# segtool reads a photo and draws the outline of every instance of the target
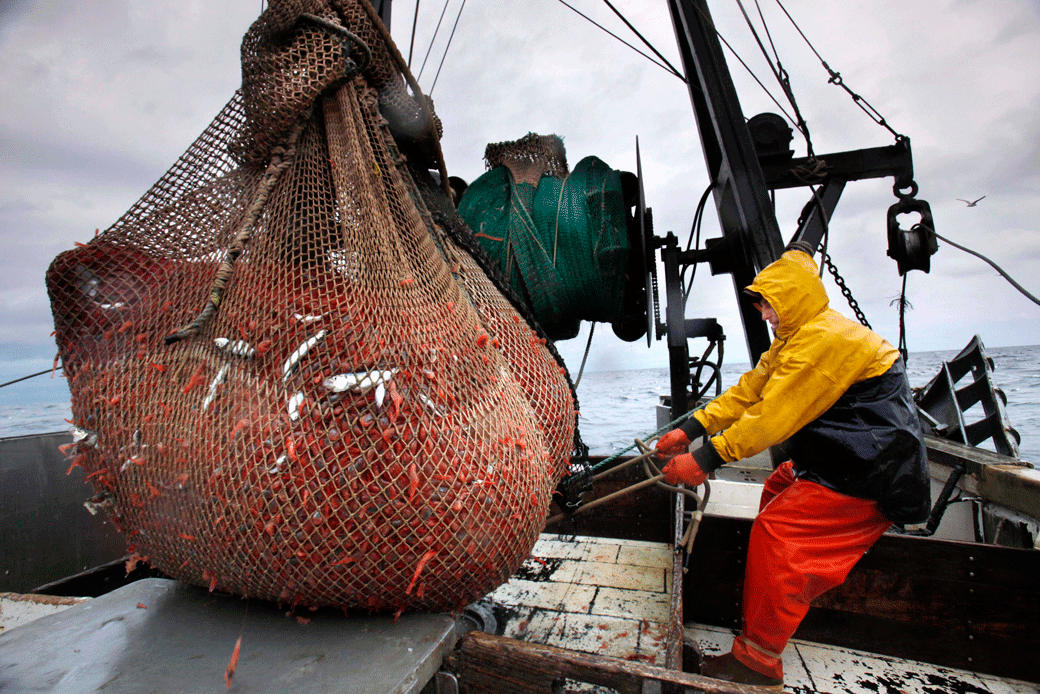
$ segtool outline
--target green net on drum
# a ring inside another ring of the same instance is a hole
[[[530,552],[576,442],[576,404],[567,374],[555,351],[512,300],[504,283],[486,273],[486,261],[446,196],[446,175],[439,147],[439,123],[366,0],[273,0],[243,39],[243,87],[172,167],[125,215],[87,244],[57,256],[46,274],[60,355],[69,381],[77,444],[69,453],[97,490],[91,506],[109,511],[125,533],[133,555],[180,580],[281,603],[373,609],[453,609],[483,595],[511,575]]]
[[[543,136],[532,133],[516,141],[488,144],[484,155],[489,170],[467,187],[459,203],[459,211],[488,255],[494,260],[516,294],[522,296],[551,339],[562,340],[576,337],[582,320],[618,323],[625,319],[630,275],[641,281],[641,273],[633,273],[622,174],[594,156],[585,157],[569,172],[563,142],[557,135]]]

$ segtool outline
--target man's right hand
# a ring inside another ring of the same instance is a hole
[[[692,453],[685,453],[674,457],[665,465],[662,471],[668,483],[674,485],[681,482],[692,488],[703,485],[709,474],[702,469],[697,458],[698,454],[704,451],[705,446]],[[711,443],[706,445],[710,447]]]
[[[662,436],[657,442],[655,449],[655,455],[662,460],[667,461],[679,454],[686,453],[691,441],[685,432],[681,428],[676,428]]]

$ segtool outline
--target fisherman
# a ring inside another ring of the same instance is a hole
[[[764,269],[746,290],[775,334],[771,347],[739,382],[658,441],[655,454],[667,463],[663,469],[669,483],[698,486],[721,465],[748,457],[781,443],[788,458],[766,480],[750,535],[743,596],[743,633],[734,640],[730,654],[705,658],[701,674],[714,678],[781,689],[783,684],[782,652],[807,612],[812,600],[842,582],[855,564],[892,524],[922,523],[929,513],[930,495],[922,433],[900,352],[876,333],[829,308],[827,295],[808,246],[796,242],[775,262]],[[705,435],[715,435],[702,446],[698,440]]]

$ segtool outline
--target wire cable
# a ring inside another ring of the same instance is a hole
[[[609,0],[604,0],[604,3],[614,12],[617,17],[621,19],[638,38],[677,76],[681,74],[637,29],[619,12]]]
[[[413,19],[413,23],[410,40],[409,52],[407,65],[411,70],[414,46],[417,26],[417,22],[420,3],[420,0],[416,0],[416,4]]]
[[[652,58],[648,55],[618,36],[575,8],[564,0],[557,0],[562,4],[595,26],[638,53],[648,60],[662,69],[674,75],[685,83],[687,82],[686,78],[672,67],[663,65]]]
[[[819,60],[830,76],[829,82],[843,88],[852,98],[855,103],[876,123],[887,129],[895,138],[897,142],[905,142],[908,138],[894,130],[877,110],[859,95],[854,92],[844,83],[840,73],[832,70],[803,32],[780,0],[776,0],[778,5],[809,47]]]
[[[716,29],[716,34],[722,43],[741,64],[752,78],[754,79],[766,94],[774,103],[791,124],[797,127],[797,122],[787,111],[783,106],[772,94],[764,84],[731,45],[725,39]]]
[[[421,76],[429,57],[436,39],[440,27],[448,6],[451,0],[445,0],[445,3],[442,9],[442,11],[429,45],[421,67],[419,72],[415,79],[417,81]]]
[[[458,13],[442,57],[432,85],[428,93],[428,96],[432,96],[433,89],[435,88],[440,73],[449,50],[463,10],[467,0],[463,0]]]
[[[585,366],[589,355],[595,327],[596,323],[594,321],[590,323],[590,331],[587,343],[578,374],[574,382],[574,388],[577,389],[582,377]]]
[[[781,64],[763,15],[759,5],[759,14],[773,50],[776,57],[776,66],[773,62],[741,0],[735,0],[756,42],[793,109],[797,119],[796,127],[806,140],[808,156],[813,158],[814,154],[811,139],[807,124],[801,114],[791,87],[789,75]]]

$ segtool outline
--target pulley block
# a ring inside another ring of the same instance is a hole
[[[936,252],[938,247],[935,234],[932,214],[928,202],[909,197],[903,197],[889,208],[887,215],[888,247],[887,255],[897,261],[900,276],[908,271],[916,269],[928,273],[930,269],[930,256]],[[920,221],[908,229],[901,228],[898,215],[914,213],[920,214]]]

